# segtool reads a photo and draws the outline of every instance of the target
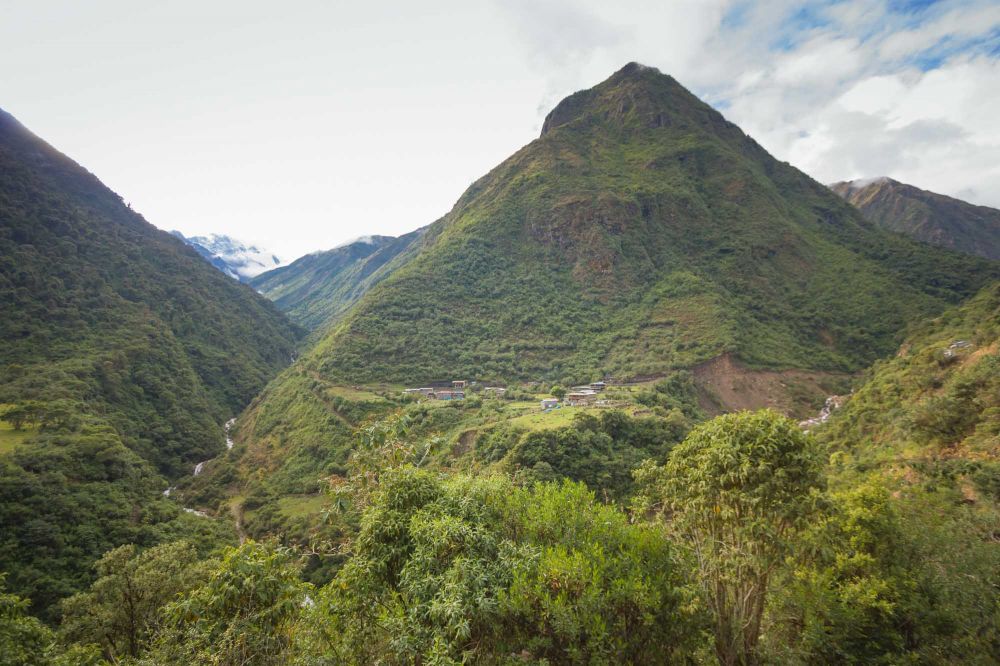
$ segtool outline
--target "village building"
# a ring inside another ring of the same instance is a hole
[[[436,399],[441,400],[460,400],[465,398],[465,392],[461,390],[457,390],[439,389],[433,394]]]
[[[506,393],[507,389],[502,387],[486,387],[482,390],[487,393],[492,393],[497,396],[501,396]]]
[[[567,394],[565,399],[567,404],[571,406],[584,406],[593,404],[596,401],[597,393],[589,389],[585,391],[574,391]]]
[[[452,388],[459,390],[464,390],[468,383],[464,380],[453,380],[452,383]]]
[[[603,391],[606,387],[606,383],[602,381],[597,381],[599,382],[594,382],[589,385],[589,389],[599,392]]]
[[[540,401],[541,407],[543,409],[550,409],[558,406],[559,402],[558,398],[545,398]]]

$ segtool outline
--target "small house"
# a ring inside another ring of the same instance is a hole
[[[550,409],[557,407],[560,401],[556,398],[545,398],[540,401],[541,407],[543,410]]]
[[[465,390],[467,383],[465,380],[453,380],[452,383],[452,388],[458,390]]]
[[[596,392],[602,392],[606,387],[606,383],[602,381],[592,383],[589,385],[590,389]]]
[[[440,389],[435,392],[434,395],[438,400],[459,400],[464,399],[465,395],[464,391],[458,390],[454,390]]]
[[[591,390],[585,391],[574,391],[566,395],[566,403],[571,406],[585,406],[593,404],[596,401],[597,393]]]

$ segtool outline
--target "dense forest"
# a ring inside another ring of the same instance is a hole
[[[225,450],[222,423],[239,411],[291,357],[300,334],[269,302],[217,272],[180,241],[150,225],[89,173],[30,133],[10,116],[0,111],[0,392],[0,562],[7,588],[31,599],[33,611],[49,622],[58,617],[57,602],[93,581],[92,563],[111,547],[129,543],[146,546],[184,536],[196,538],[204,549],[235,538],[231,529],[201,521],[162,496],[168,480],[188,473],[195,463]]]
[[[341,397],[338,412],[356,419],[342,467],[322,486],[323,518],[299,544],[267,537],[233,546],[181,533],[152,544],[111,549],[95,565],[93,583],[59,603],[59,622],[47,625],[31,617],[24,597],[4,593],[0,648],[11,663],[251,663],[255,664],[484,663],[954,663],[992,663],[1000,654],[1000,581],[997,386],[1000,333],[1000,285],[991,285],[964,304],[915,329],[894,357],[873,366],[841,408],[809,431],[773,412],[739,412],[705,420],[683,374],[634,395],[652,414],[635,417],[612,409],[591,417],[582,411],[562,428],[520,431],[516,419],[487,420],[482,414],[510,408],[516,394],[499,401],[480,397],[435,409],[365,394]],[[462,464],[442,432],[479,419],[485,423]],[[267,530],[276,535],[290,525],[276,515]]]

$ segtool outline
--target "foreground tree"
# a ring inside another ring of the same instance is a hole
[[[43,656],[46,649],[52,640],[51,631],[38,620],[27,613],[29,602],[15,595],[3,592],[5,575],[0,573],[0,663],[20,666],[41,665],[50,663]]]
[[[180,540],[141,551],[134,545],[126,545],[107,552],[95,565],[99,577],[86,592],[77,594],[63,601],[62,638],[71,642],[100,644],[108,660],[116,661],[126,656],[137,657],[145,651],[158,626],[162,607],[201,583],[219,562],[200,559],[194,545]]]
[[[800,536],[805,557],[783,573],[770,600],[766,635],[769,657],[780,664],[855,663],[860,664],[943,663],[998,663],[1000,656],[1000,553],[995,540],[998,516],[992,507],[974,507],[957,500],[951,489],[928,489],[873,474],[854,487],[831,494],[829,509]]]
[[[512,664],[660,664],[680,661],[695,635],[689,592],[671,546],[658,525],[631,525],[620,509],[600,504],[582,484],[539,484],[527,490],[500,476],[448,478],[407,465],[384,473],[365,508],[353,556],[334,581],[320,591],[315,604],[299,625],[303,664]]]
[[[273,544],[248,541],[239,547],[226,549],[221,563],[204,583],[185,596],[165,608],[165,628],[160,632],[149,658],[142,664],[204,664],[234,666],[266,666],[290,663],[293,628],[301,608],[307,601],[311,586],[298,580],[299,567],[290,552]]]
[[[4,591],[6,574],[0,573],[0,663],[4,666],[108,666],[100,656],[99,649],[94,645],[79,645],[64,649],[55,643],[52,631],[36,618],[28,614],[28,600]]]
[[[816,512],[823,484],[820,461],[813,441],[790,420],[768,410],[723,415],[695,428],[683,443],[673,449],[664,467],[646,465],[637,472],[637,479],[646,485],[645,500],[663,512],[677,538],[692,549],[706,602],[714,617],[715,652],[719,661],[726,666],[759,663],[757,646],[771,577],[789,552],[794,538]]]

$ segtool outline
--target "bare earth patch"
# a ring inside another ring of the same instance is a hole
[[[851,378],[846,374],[801,370],[758,370],[749,368],[727,353],[693,367],[700,407],[711,415],[733,411],[772,408],[793,418],[813,417],[830,395],[843,391]]]

